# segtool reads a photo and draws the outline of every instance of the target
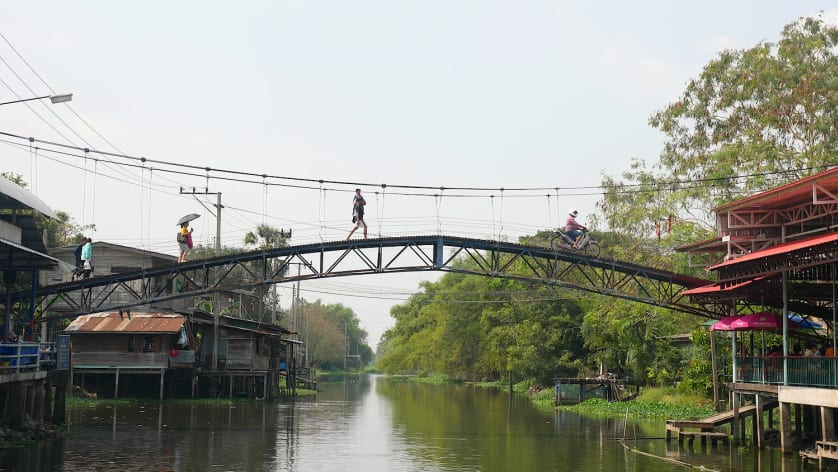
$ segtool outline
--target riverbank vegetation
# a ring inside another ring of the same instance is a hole
[[[603,175],[603,196],[597,205],[599,213],[587,219],[597,235],[605,257],[702,279],[708,276],[675,248],[716,237],[713,207],[826,169],[834,160],[838,147],[838,100],[834,92],[834,72],[838,67],[838,29],[817,18],[802,18],[786,26],[776,43],[762,42],[749,49],[726,50],[708,64],[676,100],[651,116],[649,123],[667,137],[659,161],[651,165],[637,159],[618,177]],[[427,375],[433,373],[468,381],[526,380],[534,385],[552,385],[560,377],[595,377],[607,372],[619,379],[643,386],[676,386],[678,394],[709,397],[713,383],[707,318],[631,300],[596,294],[607,290],[581,270],[563,272],[555,285],[527,281],[527,261],[498,254],[486,254],[521,276],[516,280],[466,275],[470,271],[479,272],[479,262],[471,258],[454,261],[454,269],[435,282],[422,282],[420,291],[390,311],[396,325],[385,333],[378,349],[378,369],[385,373]],[[519,239],[522,244],[548,247],[552,232],[547,230]],[[719,343],[720,373],[729,372],[729,343]],[[645,403],[654,412],[656,402]]]

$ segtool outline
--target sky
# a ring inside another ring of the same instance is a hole
[[[654,164],[664,144],[664,135],[647,124],[650,116],[678,98],[689,80],[724,49],[750,48],[761,41],[777,41],[784,26],[803,16],[819,15],[838,25],[838,7],[827,1],[534,1],[178,1],[119,2],[82,0],[5,3],[0,21],[0,102],[61,93],[75,94],[70,104],[50,105],[48,100],[0,105],[0,169],[22,175],[34,193],[53,209],[68,212],[77,224],[95,224],[91,238],[176,255],[175,223],[182,214],[199,213],[194,234],[198,243],[214,245],[217,224],[211,209],[220,191],[223,205],[221,243],[242,247],[244,235],[262,223],[294,232],[290,244],[340,240],[351,230],[352,193],[357,186],[365,193],[370,237],[439,234],[509,240],[561,225],[569,209],[579,209],[581,222],[594,213],[602,175],[619,176],[635,157]],[[435,280],[440,275],[425,272],[321,280],[301,283],[302,298],[346,305],[356,312],[374,349],[382,333],[394,324],[388,309],[406,300],[422,280]],[[284,307],[291,302],[291,285],[278,285]],[[207,189],[212,195],[182,195],[181,187]]]

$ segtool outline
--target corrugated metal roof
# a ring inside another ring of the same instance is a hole
[[[707,270],[716,270],[722,268],[754,261],[759,259],[806,249],[820,245],[838,241],[838,233],[828,233],[814,237],[781,244],[765,249],[753,252],[724,262],[710,267]]]
[[[57,219],[56,215],[50,207],[34,194],[4,177],[0,177],[0,208],[7,209],[31,209],[53,219]]]
[[[787,184],[746,197],[717,207],[715,212],[739,210],[747,208],[785,208],[807,202],[811,203],[813,198],[812,185],[821,186],[833,191],[838,189],[838,166],[825,171],[791,182]]]
[[[129,317],[126,311],[122,316],[118,313],[98,313],[79,316],[66,328],[64,332],[75,333],[148,333],[165,334],[178,332],[185,321],[185,317],[181,315],[168,313],[131,313]]]
[[[768,276],[762,275],[746,281],[726,286],[719,282],[709,285],[688,289],[680,293],[683,295],[692,295],[715,294],[719,294],[736,290],[747,286],[766,278]]]

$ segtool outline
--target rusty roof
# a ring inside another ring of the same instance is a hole
[[[825,171],[737,200],[720,206],[715,209],[717,212],[759,208],[786,208],[813,201],[814,195],[813,186],[822,187],[832,193],[838,191],[838,167],[834,167]]]
[[[121,314],[117,312],[106,312],[79,316],[64,331],[71,333],[131,333],[166,334],[178,332],[185,321],[185,316],[169,313],[127,313]]]

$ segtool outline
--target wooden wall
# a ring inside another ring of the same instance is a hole
[[[101,333],[97,334],[80,333],[71,335],[71,342],[73,347],[72,358],[73,365],[87,365],[125,367],[168,367],[169,350],[173,347],[174,342],[171,335],[151,334],[147,335],[137,334],[111,334]],[[153,343],[147,348],[148,352],[144,352],[144,340],[147,336]],[[130,352],[131,338],[133,341],[134,351]]]

